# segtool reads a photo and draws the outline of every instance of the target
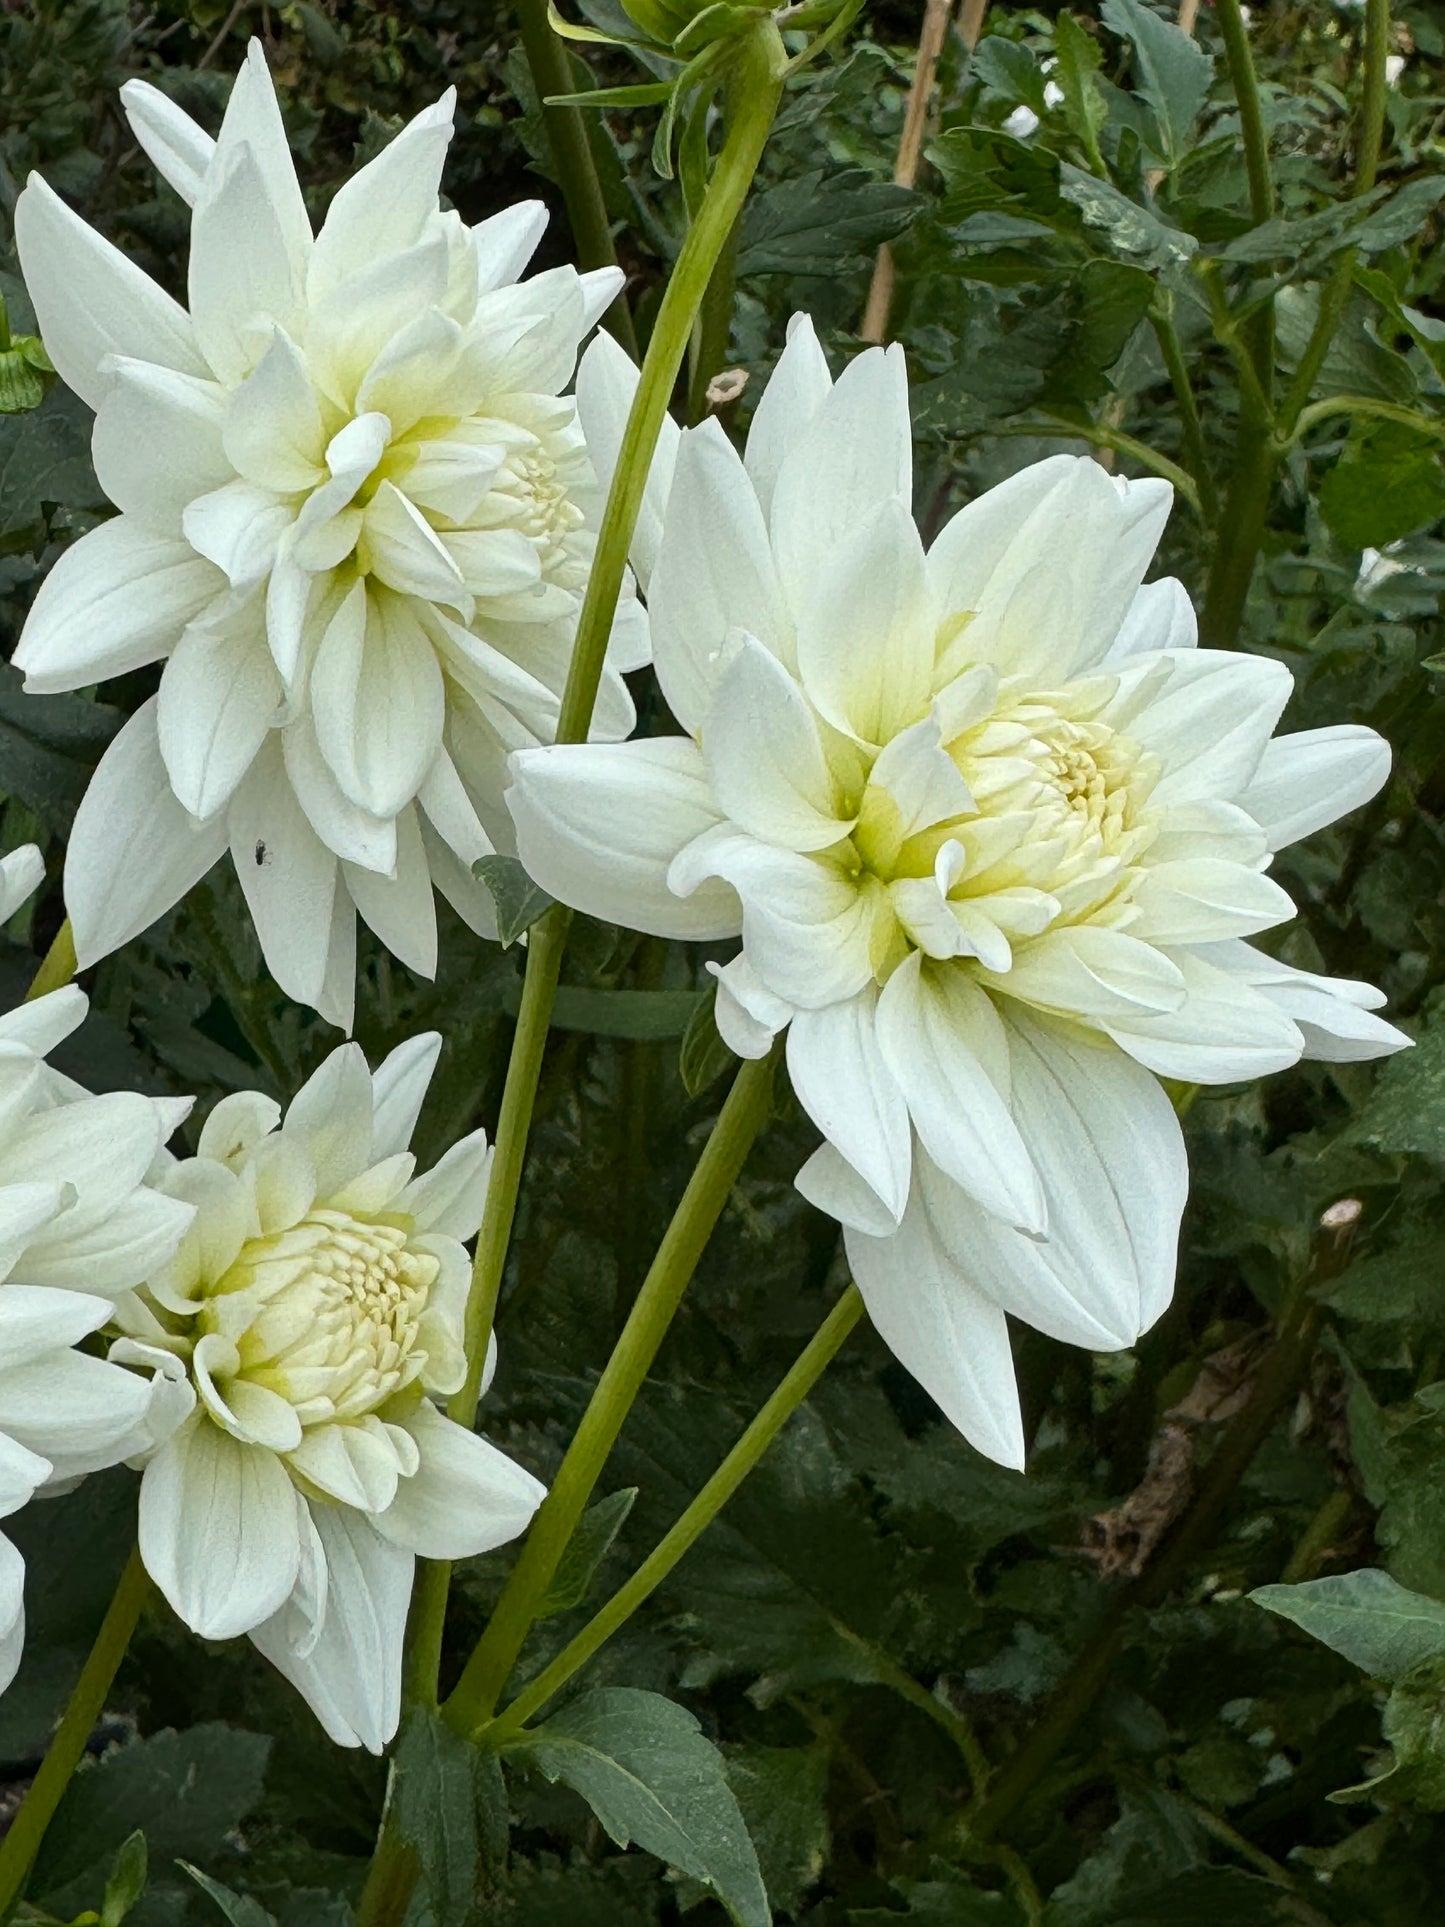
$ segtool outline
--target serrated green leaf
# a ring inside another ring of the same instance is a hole
[[[1425,1660],[1445,1655],[1445,1604],[1404,1588],[1382,1569],[1368,1568],[1294,1585],[1275,1584],[1255,1589],[1249,1596],[1257,1605],[1292,1622],[1373,1676],[1394,1681]]]
[[[1052,76],[1063,95],[1062,110],[1068,130],[1080,141],[1089,157],[1092,171],[1099,175],[1104,171],[1097,138],[1109,112],[1098,79],[1103,56],[1097,42],[1072,13],[1062,12],[1055,23],[1056,64]]]
[[[1193,236],[1166,223],[1153,211],[1136,202],[1112,184],[1066,162],[1059,166],[1059,191],[1062,197],[1077,209],[1086,226],[1104,233],[1111,251],[1144,268],[1160,269],[1181,264],[1193,256],[1199,245]]]
[[[830,175],[816,172],[785,179],[753,196],[744,213],[737,265],[738,278],[776,274],[799,276],[836,274],[846,264],[869,258],[881,242],[898,239],[924,204],[920,195],[889,182],[872,180],[858,170],[850,169]]]
[[[588,1509],[568,1543],[551,1584],[538,1611],[538,1618],[549,1617],[577,1606],[586,1596],[598,1567],[610,1548],[636,1500],[638,1488],[626,1487],[611,1493]]]
[[[1319,488],[1319,509],[1328,527],[1344,547],[1351,550],[1382,549],[1402,537],[1431,526],[1445,511],[1445,473],[1439,440],[1417,432],[1402,423],[1373,423],[1355,433],[1341,458],[1324,477]]]
[[[1046,112],[1045,76],[1032,52],[1019,42],[997,35],[990,35],[980,41],[972,57],[971,74],[1008,101],[1026,104],[1041,116]]]
[[[659,1695],[630,1688],[603,1688],[582,1695],[508,1751],[552,1781],[561,1781],[583,1796],[609,1835],[621,1847],[634,1843],[709,1885],[741,1927],[770,1927],[771,1916],[755,1852],[725,1773],[722,1758],[689,1711]]]

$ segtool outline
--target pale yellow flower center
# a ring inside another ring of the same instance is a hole
[[[367,1221],[339,1211],[316,1208],[288,1231],[247,1242],[230,1268],[208,1288],[196,1330],[215,1331],[230,1339],[239,1360],[236,1376],[280,1394],[304,1415],[314,1404],[316,1417],[356,1418],[373,1411],[418,1378],[427,1360],[419,1341],[421,1320],[440,1269],[437,1257],[409,1246],[407,1221]]]

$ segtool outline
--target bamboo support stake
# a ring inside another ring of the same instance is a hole
[[[926,0],[917,61],[908,98],[893,179],[895,184],[911,189],[917,177],[938,64],[945,42],[954,0]],[[886,340],[894,286],[894,263],[890,245],[885,242],[879,246],[860,333],[862,339],[878,345]],[[964,0],[959,30],[970,53],[978,39],[988,0]]]

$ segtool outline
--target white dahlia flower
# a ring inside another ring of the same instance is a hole
[[[474,1235],[482,1215],[489,1153],[483,1131],[464,1138],[422,1177],[407,1146],[441,1045],[434,1032],[399,1046],[372,1077],[356,1044],[336,1049],[292,1101],[283,1121],[275,1101],[253,1091],[223,1098],[203,1126],[197,1156],[174,1165],[163,1180],[168,1194],[195,1207],[195,1222],[175,1253],[120,1309],[113,1359],[162,1372],[172,1432],[146,1464],[140,1496],[140,1546],[146,1567],[180,1617],[204,1638],[247,1635],[301,1692],[335,1741],[380,1751],[398,1726],[403,1639],[416,1555],[443,1560],[486,1552],[523,1532],[544,1493],[541,1484],[485,1440],[447,1419],[431,1400],[459,1389],[465,1374],[463,1324],[471,1267],[461,1240]]]
[[[1010,1464],[1024,1455],[1006,1316],[1094,1350],[1128,1346],[1169,1302],[1187,1173],[1181,1130],[1158,1078],[1233,1082],[1313,1057],[1370,1058],[1407,1041],[1370,1012],[1378,993],[1279,964],[1246,940],[1294,915],[1290,898],[1267,874],[1272,852],[1361,803],[1386,780],[1388,746],[1366,727],[1318,729],[1270,741],[1292,683],[1277,661],[1195,648],[1195,617],[1178,581],[1141,585],[1171,504],[1164,482],[1117,482],[1090,459],[1052,458],[1026,469],[957,513],[926,553],[910,513],[911,447],[904,361],[898,349],[863,353],[835,385],[807,320],[798,322],[752,422],[744,462],[713,422],[683,435],[650,579],[649,610],[658,676],[685,736],[519,753],[509,797],[524,865],[544,889],[586,912],[649,932],[703,940],[742,936],[742,951],[718,971],[717,1021],[736,1051],[759,1056],[785,1027],[792,1085],[826,1140],[798,1178],[804,1194],[843,1221],[856,1279],[880,1334],[976,1446]],[[622,400],[584,370],[581,393]]]
[[[126,1292],[173,1253],[192,1217],[191,1207],[152,1188],[166,1140],[190,1105],[126,1093],[92,1096],[44,1063],[45,1054],[72,1033],[86,1015],[87,998],[71,985],[0,1016],[0,1518],[16,1513],[39,1489],[120,1462],[144,1441],[153,1392],[145,1380],[77,1347],[113,1316],[112,1297]],[[24,1646],[23,1559],[11,1543],[0,1535],[0,1690],[11,1684]],[[8,921],[44,873],[38,849],[28,846],[0,859],[0,923]]]
[[[192,210],[188,313],[33,176],[15,209],[18,250],[48,350],[64,380],[97,411],[92,454],[101,484],[121,513],[65,551],[43,584],[15,655],[30,691],[68,690],[164,660],[160,687],[109,747],[75,822],[64,885],[82,967],[126,942],[177,901],[229,847],[272,972],[287,993],[348,1026],[353,1002],[355,909],[403,962],[429,976],[437,953],[432,881],[482,934],[495,934],[490,900],[470,867],[511,836],[500,799],[506,753],[552,737],[592,547],[595,484],[569,396],[578,345],[621,284],[617,272],[559,268],[518,282],[546,222],[541,203],[521,203],[472,228],[437,202],[455,100],[450,90],[339,190],[314,238],[262,54],[254,42],[214,141],[152,86],[132,81],[122,90],[133,133]],[[619,672],[645,658],[645,629],[629,601],[598,711],[598,734],[626,736],[633,714]]]

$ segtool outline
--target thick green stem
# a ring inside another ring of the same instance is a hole
[[[864,1305],[856,1287],[850,1284],[802,1353],[715,1472],[642,1565],[551,1662],[496,1719],[480,1729],[475,1737],[490,1747],[502,1747],[611,1638],[670,1573],[731,1498],[805,1398],[861,1317]]]
[[[1276,206],[1258,82],[1240,0],[1217,0],[1216,15],[1225,46],[1226,56],[1239,113],[1249,188],[1251,212],[1256,225],[1271,218]]]
[[[1360,131],[1354,173],[1349,191],[1351,198],[1367,192],[1376,184],[1388,95],[1386,72],[1390,21],[1389,0],[1366,0],[1364,73]],[[1316,321],[1280,411],[1279,431],[1287,439],[1293,436],[1323,366],[1352,291],[1356,252],[1351,246],[1341,254],[1332,275],[1322,290]]]
[[[50,1823],[85,1752],[151,1588],[137,1548],[125,1566],[104,1619],[46,1755],[0,1847],[0,1919],[6,1918],[21,1892]]]
[[[39,967],[27,992],[25,1001],[31,1001],[62,987],[73,979],[78,965],[71,923],[67,917]]]
[[[773,1065],[771,1057],[742,1065],[610,1357],[490,1621],[442,1713],[457,1730],[468,1734],[490,1717],[629,1410],[637,1396],[751,1146],[770,1112]]]
[[[617,265],[617,256],[587,124],[578,106],[558,103],[557,98],[577,90],[569,51],[550,25],[546,0],[517,0],[517,16],[527,61],[537,92],[544,103],[543,118],[558,180],[564,197],[580,269],[588,270]],[[603,317],[603,324],[635,360],[639,351],[626,295],[620,292]]]
[[[1212,648],[1231,648],[1237,640],[1261,542],[1271,495],[1277,457],[1270,424],[1252,416],[1242,417],[1235,446],[1233,472],[1221,517],[1200,620],[1200,642]]]

